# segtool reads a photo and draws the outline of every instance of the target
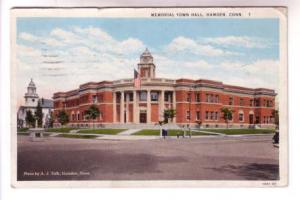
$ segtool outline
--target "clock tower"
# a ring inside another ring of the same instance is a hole
[[[143,78],[155,78],[155,69],[156,67],[153,62],[153,58],[151,54],[147,48],[146,49],[141,55],[140,58],[140,63],[138,63],[138,67],[140,75]]]

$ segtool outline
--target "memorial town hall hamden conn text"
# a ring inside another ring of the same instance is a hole
[[[249,88],[225,84],[218,81],[200,79],[196,80],[186,79],[169,79],[156,77],[156,68],[151,53],[146,49],[140,57],[140,61],[138,64],[138,71],[134,70],[134,78],[111,81],[90,82],[80,85],[78,89],[65,92],[58,92],[53,95],[54,105],[54,126],[59,126],[57,115],[59,111],[65,110],[69,117],[69,121],[68,126],[85,127],[94,126],[99,127],[142,124],[153,125],[164,119],[164,111],[167,109],[175,109],[176,115],[170,121],[179,125],[191,124],[191,126],[214,127],[225,127],[226,125],[221,109],[227,107],[233,109],[232,116],[229,120],[229,127],[242,127],[247,128],[256,125],[262,127],[274,127],[274,119],[271,112],[275,109],[275,98],[276,94],[274,90],[263,88]],[[97,106],[101,114],[94,120],[86,118],[85,111],[93,104]]]

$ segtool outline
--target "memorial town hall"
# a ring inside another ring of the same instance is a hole
[[[249,88],[226,84],[218,81],[199,79],[195,80],[189,79],[167,79],[156,75],[156,67],[152,56],[147,48],[140,56],[140,61],[132,79],[125,79],[108,81],[90,82],[80,85],[79,88],[65,92],[58,92],[53,95],[54,105],[54,125],[59,126],[57,118],[58,112],[63,110],[68,114],[69,118],[68,126],[83,127],[95,126],[98,127],[110,127],[127,126],[154,125],[163,120],[165,110],[173,109],[176,113],[172,119],[168,119],[170,123],[180,125],[190,124],[191,126],[212,127],[225,127],[224,113],[220,112],[224,108],[228,108],[232,110],[232,115],[229,120],[229,127],[245,128],[257,126],[263,128],[274,127],[274,120],[272,113],[275,108],[275,98],[276,94],[274,90],[263,88]],[[86,118],[85,111],[92,105],[96,105],[101,114],[94,120]]]

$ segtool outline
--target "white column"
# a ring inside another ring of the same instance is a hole
[[[124,96],[126,96],[126,123],[128,123],[129,119],[129,93],[128,93]]]
[[[150,92],[152,91],[148,90],[147,91],[147,123],[151,123],[151,99]]]
[[[164,98],[165,92],[166,91],[162,90],[160,96],[160,101],[159,108],[160,106],[159,112],[160,120],[163,120],[164,118],[164,114],[165,104],[164,100],[165,96]]]
[[[173,109],[177,110],[176,109],[176,91],[174,90],[172,95],[173,101]],[[173,122],[176,123],[176,114],[174,118],[173,117]]]
[[[133,121],[134,123],[138,123],[138,115],[137,110],[138,112],[137,107],[137,92],[135,89],[133,92]]]
[[[124,123],[124,91],[122,91],[121,94],[120,109],[120,123]]]
[[[113,123],[116,123],[117,119],[116,121],[117,118],[116,109],[116,92],[113,92]]]

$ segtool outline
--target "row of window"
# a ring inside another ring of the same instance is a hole
[[[273,107],[273,101],[271,100],[264,100],[263,105],[265,107]]]
[[[249,106],[253,107],[255,106],[259,107],[260,105],[260,100],[258,99],[250,99],[249,104]],[[273,107],[273,101],[271,100],[264,100],[263,106],[268,107]],[[244,99],[242,98],[240,98],[239,101],[239,105],[242,106],[248,106],[245,103]],[[229,105],[234,105],[234,101],[233,97],[229,97]]]
[[[206,102],[213,103],[219,103],[219,95],[207,94],[206,95]]]
[[[218,120],[219,118],[219,112],[214,112],[210,111],[212,112],[206,111],[205,114],[205,119],[208,120]]]
[[[147,93],[146,91],[142,91],[138,93],[139,102],[140,101],[147,101]],[[151,101],[158,101],[159,99],[159,92],[157,92],[153,91],[155,92],[150,92],[150,97]],[[172,93],[165,93],[164,96],[164,101],[167,102],[172,102]],[[128,100],[132,102],[133,100],[133,93],[130,93],[125,95],[125,101],[127,97],[128,99]],[[117,102],[120,102],[121,100],[121,94],[118,94],[117,97]]]
[[[219,117],[220,113],[218,112],[210,111],[206,111],[205,114],[205,120],[219,120]],[[200,111],[196,111],[195,116],[196,116],[196,120],[200,120],[201,116],[201,115]],[[243,113],[239,113],[239,121],[243,122],[244,120],[244,115]],[[191,119],[190,111],[186,111],[186,119],[189,120]],[[228,119],[231,120],[232,120],[232,116]]]
[[[78,114],[73,113],[72,115],[71,113],[71,119],[72,121],[76,121],[77,119],[77,121],[84,120],[84,121],[88,119],[86,117],[83,111],[80,115],[80,112],[76,113]],[[102,116],[103,118],[102,113],[103,112],[100,112],[99,117],[100,120],[102,120]]]
[[[205,113],[205,119],[208,120],[218,120],[219,118],[219,112],[207,111]],[[201,115],[200,111],[196,111],[195,115],[196,119],[196,120],[200,120],[201,119]],[[186,119],[189,120],[191,119],[191,115],[190,111],[186,111]]]
[[[219,95],[210,94],[206,94],[206,102],[215,103],[219,103]],[[200,93],[195,93],[195,102],[201,102],[201,100]],[[192,93],[188,93],[187,96],[186,101],[190,102],[192,101],[191,94]]]
[[[273,123],[273,121],[274,121],[272,116],[264,116],[263,119],[263,123],[266,124]]]
[[[81,103],[88,103],[88,96],[83,96],[78,100],[79,99],[69,101],[65,103],[64,102],[64,107],[73,107],[78,105]],[[206,94],[206,102],[211,103],[219,103],[220,101],[219,95],[210,94]],[[100,95],[93,95],[92,98],[92,102],[94,103],[103,102],[103,96],[102,94]],[[253,107],[254,106],[260,106],[260,100],[258,99],[250,99],[249,104],[249,106]],[[158,101],[159,96],[159,92],[151,92],[150,95],[151,101]],[[139,93],[139,100],[142,101],[147,101],[147,92],[145,91]],[[165,93],[164,97],[164,101],[167,102],[172,102],[172,93]],[[273,101],[271,100],[263,100],[263,106],[266,107],[273,107]],[[247,106],[243,98],[239,98],[239,106]],[[201,101],[200,97],[200,93],[195,93],[195,99],[196,103]],[[133,100],[133,93],[129,93],[125,98],[129,98],[128,100],[132,102]],[[233,97],[229,97],[228,105],[234,105],[234,99]],[[191,93],[189,93],[188,92],[186,101],[191,102]],[[120,93],[117,97],[117,102],[120,102],[121,97]],[[55,106],[58,107],[59,103],[55,103]]]

